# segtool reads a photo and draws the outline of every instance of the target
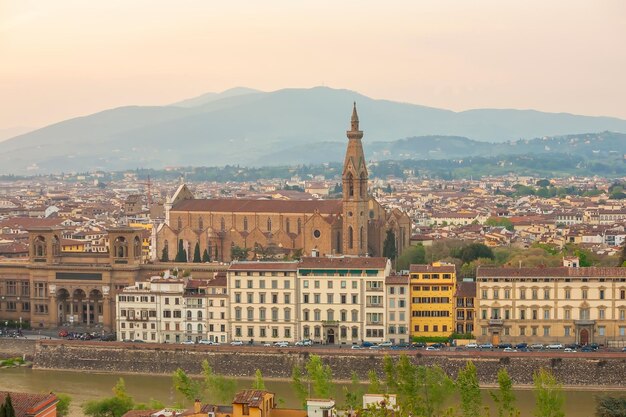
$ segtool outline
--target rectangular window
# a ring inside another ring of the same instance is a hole
[[[327,282],[327,287],[328,289],[332,289],[333,287],[333,281],[329,280]]]
[[[566,320],[570,320],[571,318],[571,310],[567,309],[565,310],[564,311],[564,315]]]
[[[284,283],[284,289],[290,289],[290,282],[289,280],[285,280]]]
[[[253,281],[251,280],[247,280],[247,288],[249,289],[253,288]]]
[[[565,292],[565,299],[571,299],[571,291],[570,289],[566,289]]]
[[[510,291],[509,289],[505,289],[504,292],[504,298],[506,299],[510,299]]]
[[[319,294],[314,294],[314,303],[316,304],[320,304],[321,302],[321,295]]]
[[[601,300],[605,299],[605,291],[604,289],[600,289],[599,292],[599,297]]]
[[[242,328],[238,326],[239,327],[235,327],[235,336],[238,337],[242,337]]]
[[[619,329],[619,335],[623,337],[624,336],[626,336],[626,327],[622,326],[620,326]]]
[[[315,280],[314,283],[314,288],[318,289],[319,287],[320,289],[320,282],[319,280]]]
[[[495,299],[499,299],[499,289],[494,288],[493,291],[493,298]]]
[[[565,326],[564,329],[564,336],[568,337],[570,336],[571,328],[569,326]]]
[[[327,304],[333,304],[333,294],[327,294]]]
[[[546,319],[550,319],[550,311],[548,310],[544,310],[544,317],[542,318]]]
[[[522,308],[522,309],[519,310],[520,316],[520,320],[524,320],[526,319],[525,314],[525,312],[526,310]]]
[[[354,294],[353,294],[351,298],[352,298],[352,304],[358,304],[358,295]]]
[[[539,290],[535,289],[530,290],[533,292],[531,292],[532,296],[532,299],[536,300],[537,298],[538,300],[538,291]]]
[[[253,302],[253,293],[247,293],[247,303],[252,304]]]
[[[309,302],[309,294],[303,294],[303,302],[304,304],[308,304]]]
[[[273,289],[277,289],[278,287],[278,281],[276,280],[272,280],[271,283],[271,288]]]
[[[520,326],[520,336],[525,336],[526,332],[526,328],[522,326],[521,328]]]
[[[550,290],[548,289],[544,289],[544,299],[549,300],[550,298]]]
[[[352,289],[358,289],[358,282],[356,281],[352,281]]]
[[[265,280],[260,280],[259,283],[259,288],[261,289],[265,289]]]
[[[526,297],[526,290],[524,289],[520,289],[520,299],[525,299]]]
[[[307,280],[303,280],[303,288],[309,288],[309,281]]]
[[[587,289],[583,289],[582,292],[582,297],[583,299],[587,299],[588,294],[588,290]]]
[[[482,298],[484,299],[488,299],[488,291],[485,289],[483,289],[482,292]]]
[[[603,326],[599,326],[598,329],[599,336],[605,336],[605,327]]]
[[[599,309],[599,319],[605,319],[606,312],[605,309]]]

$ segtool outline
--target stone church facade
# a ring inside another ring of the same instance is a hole
[[[232,261],[232,248],[249,248],[249,259],[257,259],[268,254],[274,257],[289,256],[298,250],[307,256],[313,253],[320,255],[382,256],[383,244],[388,230],[392,230],[396,237],[396,246],[400,254],[409,244],[412,223],[406,214],[397,209],[386,211],[368,192],[368,173],[361,140],[364,134],[359,129],[359,119],[354,105],[351,121],[351,129],[347,131],[348,143],[342,176],[343,192],[342,199],[326,200],[263,200],[241,199],[196,199],[186,185],[181,185],[165,206],[166,220],[157,230],[156,258],[161,259],[165,246],[171,261],[176,255],[179,240],[182,240],[190,261],[197,241],[202,254],[206,249],[212,260],[227,262]]]

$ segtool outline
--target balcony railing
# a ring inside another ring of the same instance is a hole
[[[489,325],[492,326],[503,326],[504,322],[504,320],[499,318],[491,318],[493,319],[489,319]]]

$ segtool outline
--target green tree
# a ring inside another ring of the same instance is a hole
[[[332,380],[332,371],[329,365],[325,365],[323,364],[319,355],[311,355],[305,367],[308,378],[311,382],[313,394],[318,398],[330,398],[334,390],[334,384]]]
[[[383,246],[383,256],[387,258],[392,260],[392,261],[396,259],[397,255],[396,239],[395,234],[392,229],[388,229],[386,233],[386,237]]]
[[[388,183],[385,189],[385,191],[387,194],[391,194],[393,191],[392,186],[391,188],[391,184]]]
[[[260,369],[256,369],[255,374],[255,378],[253,382],[252,388],[258,390],[264,390],[266,389],[261,370]]]
[[[183,396],[186,400],[191,402],[196,400],[200,398],[202,393],[202,386],[199,381],[192,380],[180,367],[173,374],[173,384],[174,390]]]
[[[514,229],[513,223],[512,223],[510,219],[502,217],[491,217],[486,220],[485,225],[497,227],[504,227],[508,230],[513,231]]]
[[[93,417],[120,417],[134,407],[134,400],[127,394],[124,380],[120,378],[113,389],[114,396],[98,400],[87,401],[82,407],[84,414]]]
[[[292,386],[296,394],[296,396],[300,401],[302,408],[306,408],[306,400],[308,395],[308,391],[306,383],[304,380],[305,376],[302,370],[299,365],[294,365],[292,369]]]
[[[248,258],[249,248],[243,248],[236,245],[231,248],[231,256],[233,260],[237,260],[242,261],[247,259]]]
[[[596,417],[626,417],[626,396],[621,396],[603,395],[596,398]]]
[[[457,257],[463,261],[464,263],[468,263],[474,260],[479,258],[483,258],[494,259],[495,257],[492,250],[484,244],[480,243],[473,243],[463,247],[458,250],[454,251],[453,256]]]
[[[549,180],[547,179],[541,179],[536,182],[536,184],[538,187],[542,187],[545,188],[550,186],[551,184]]]
[[[194,250],[193,262],[196,263],[200,263],[201,261],[201,253],[200,249],[199,242],[196,242]]]
[[[505,368],[501,368],[497,374],[499,389],[497,393],[489,392],[492,398],[497,407],[498,413],[498,417],[514,417],[519,415],[519,410],[515,408],[515,396],[512,387],[512,381],[508,373]]]
[[[202,257],[202,262],[205,263],[212,261],[210,259],[209,253],[207,249],[206,248],[203,252]]]
[[[68,415],[69,411],[69,407],[71,403],[72,400],[70,396],[66,394],[60,393],[56,394],[56,395],[58,399],[57,408],[57,416],[60,417],[65,417]]]
[[[362,385],[358,376],[354,370],[351,376],[351,383],[349,387],[344,386],[343,390],[345,398],[345,408],[352,411],[359,409],[362,401],[363,391]],[[368,393],[376,393],[370,389],[368,389]]]
[[[410,246],[404,250],[402,254],[398,258],[396,266],[398,270],[408,270],[411,264],[426,264],[426,252],[424,247],[420,242],[419,244]]]
[[[151,399],[150,399],[148,403],[139,403],[135,404],[134,409],[137,410],[160,410],[165,408],[165,404],[157,400]]]
[[[205,358],[202,363],[205,391],[213,394],[215,396],[211,399],[223,403],[230,403],[232,400],[237,390],[236,380],[231,378],[227,378],[221,375],[215,374]]]
[[[11,393],[7,393],[4,404],[3,403],[0,407],[0,416],[5,417],[16,417],[15,410],[12,404],[12,400],[10,394]]]
[[[375,394],[382,394],[383,390],[378,374],[375,369],[370,369],[368,372],[368,378],[369,382],[368,393]]]
[[[456,384],[460,397],[460,406],[463,417],[480,417],[482,404],[482,399],[477,374],[476,368],[472,361],[468,361],[464,369],[460,370],[457,376]]]
[[[178,250],[175,258],[175,262],[187,262],[187,252],[185,248],[184,250],[183,240],[179,238],[178,246]]]
[[[169,262],[168,246],[164,246],[163,251],[162,249],[161,261],[164,262]]]
[[[533,413],[535,417],[565,417],[563,409],[564,405],[564,394],[562,390],[562,386],[557,380],[551,371],[542,368],[533,374],[533,378],[535,401],[535,408]]]

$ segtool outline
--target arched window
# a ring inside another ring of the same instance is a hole
[[[197,333],[201,334],[202,332],[203,334],[203,328],[202,324],[198,323],[200,324],[197,324]]]
[[[34,241],[34,256],[39,257],[47,256],[46,255],[46,247],[45,238],[41,236],[37,236]]]
[[[187,313],[187,319],[190,320],[192,319],[192,311],[188,310]]]
[[[338,231],[336,235],[336,251],[337,253],[341,253],[342,249],[341,244],[342,246],[341,237],[341,233]]]
[[[352,174],[350,173],[349,173],[346,178],[348,189],[348,197],[352,198],[353,196],[354,198],[354,179]]]
[[[203,315],[202,311],[197,311],[197,318],[198,320],[202,320],[203,316]]]
[[[56,235],[54,235],[52,241],[52,252],[53,256],[59,256],[61,251],[61,246],[59,237]]]
[[[177,222],[177,227],[179,230],[182,229],[182,220],[180,216],[179,215]]]
[[[226,227],[225,226],[225,219],[222,217],[220,221],[220,229],[221,231],[225,231]]]
[[[360,198],[363,199],[366,197],[367,193],[367,178],[365,174],[366,173],[361,173],[360,178]]]
[[[353,247],[353,231],[352,226],[349,226],[348,229],[348,245],[349,249],[352,249]]]
[[[301,234],[302,222],[300,218],[298,218],[297,223],[297,233],[298,235]]]
[[[140,238],[137,236],[135,236],[134,241],[134,257],[141,257],[142,251],[142,246]]]
[[[121,236],[120,236],[115,239],[114,244],[114,256],[116,257],[123,258],[127,257],[128,251],[127,243],[125,238]]]
[[[290,233],[290,220],[288,217],[286,220],[286,232],[289,233]]]
[[[189,323],[187,325],[187,332],[190,333],[192,332],[192,325],[193,324]]]
[[[359,245],[360,249],[363,249],[363,247],[364,241],[363,243],[364,237],[363,228],[361,225],[359,232]]]
[[[199,231],[200,231],[204,230],[203,219],[202,217],[199,217],[198,222],[198,227]]]
[[[247,217],[244,217],[243,220],[243,230],[247,232],[248,230],[248,221]]]
[[[272,221],[270,217],[268,217],[267,222],[267,231],[270,232],[272,231]]]

